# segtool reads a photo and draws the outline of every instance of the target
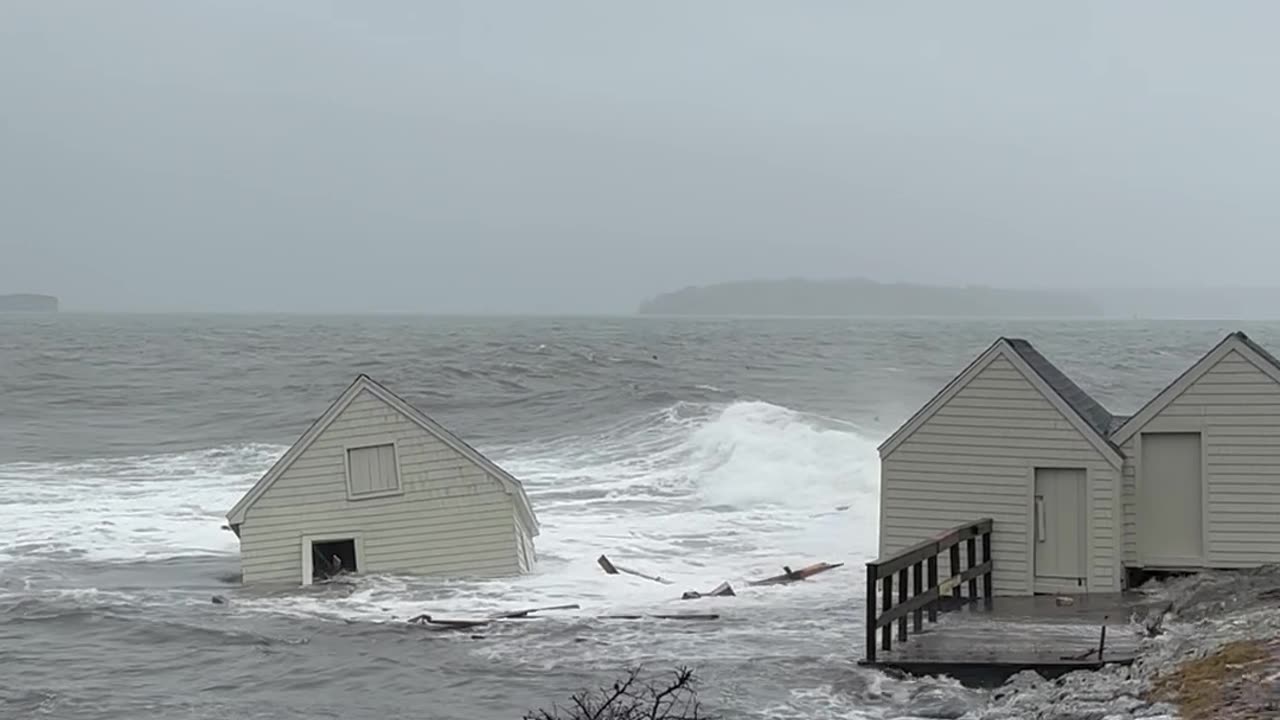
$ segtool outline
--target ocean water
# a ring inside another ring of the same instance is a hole
[[[697,671],[706,708],[726,718],[897,718],[918,716],[920,697],[954,694],[957,702],[982,702],[943,681],[899,681],[861,668],[862,564],[875,554],[879,442],[999,334],[1025,336],[1115,412],[1131,412],[1230,330],[1243,329],[1265,344],[1280,348],[1280,325],[1174,322],[768,319],[127,316],[61,314],[0,316],[0,718],[516,718],[641,666],[657,673],[685,664]],[[363,576],[354,587],[265,592],[238,587],[237,539],[221,527],[224,513],[359,372],[369,372],[523,479],[542,524],[539,570],[530,576],[492,580]],[[425,632],[402,621],[419,613],[468,617],[489,611],[578,602],[582,609],[486,628],[481,637]],[[752,588],[745,581],[818,560],[848,565],[793,587]],[[719,612],[715,622],[642,622],[601,619],[612,612]],[[602,551],[621,563],[675,580],[671,586],[602,573],[594,561]],[[680,602],[682,590],[707,590],[731,581],[739,596]]]

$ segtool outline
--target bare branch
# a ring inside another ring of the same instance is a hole
[[[701,706],[696,697],[696,679],[693,671],[686,667],[678,667],[671,678],[660,682],[642,680],[640,668],[631,669],[625,676],[607,687],[602,687],[594,691],[582,691],[570,696],[571,707],[563,708],[553,705],[550,711],[543,709],[525,715],[523,720],[712,720],[701,714]]]

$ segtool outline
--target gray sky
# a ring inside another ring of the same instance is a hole
[[[296,0],[134,1],[7,0],[0,4],[0,290],[58,293],[68,308],[114,310],[426,311],[626,311],[650,293],[713,281],[794,275],[997,285],[1274,284],[1280,253],[1280,90],[1280,5],[1270,2],[850,2],[488,2]]]

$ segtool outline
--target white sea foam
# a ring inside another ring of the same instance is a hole
[[[21,557],[59,555],[102,561],[131,560],[235,552],[236,538],[221,528],[224,513],[285,448],[266,445],[247,445],[187,453],[92,460],[70,463],[13,463],[0,465],[0,521],[9,542],[0,546],[0,556]]]
[[[348,598],[302,593],[236,601],[243,609],[376,620],[425,612],[458,614],[510,608],[514,605],[571,602],[613,611],[664,604],[684,589],[706,590],[725,579],[741,590],[734,607],[773,602],[776,594],[744,586],[742,581],[810,561],[857,562],[871,553],[875,534],[877,461],[873,442],[842,423],[761,402],[743,402],[720,406],[679,404],[658,413],[629,419],[591,436],[497,450],[494,457],[525,482],[543,526],[537,542],[540,571],[527,577],[474,581],[382,577],[365,579]],[[0,466],[0,520],[16,543],[0,550],[14,555],[73,554],[104,561],[236,552],[236,537],[220,528],[224,513],[285,449],[279,446],[251,445],[198,452],[71,463],[20,463]],[[618,562],[672,579],[670,587],[623,575],[603,583],[595,559],[604,552]],[[847,582],[830,582],[798,587],[789,597],[795,602],[803,594],[849,594]]]

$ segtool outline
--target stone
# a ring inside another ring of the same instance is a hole
[[[1011,690],[1015,691],[1024,689],[1040,687],[1045,683],[1045,678],[1033,670],[1023,670],[1013,675],[1001,686],[1000,690]]]
[[[975,708],[979,702],[975,693],[958,685],[929,684],[918,688],[912,692],[906,708],[907,713],[912,717],[946,720],[958,720]]]
[[[1110,714],[1109,708],[1104,705],[1093,703],[1072,703],[1068,702],[1059,704],[1042,715],[1044,720],[1102,720]]]
[[[1117,711],[1126,714],[1132,714],[1136,711],[1147,706],[1147,703],[1135,697],[1125,695],[1111,701],[1109,705]]]

